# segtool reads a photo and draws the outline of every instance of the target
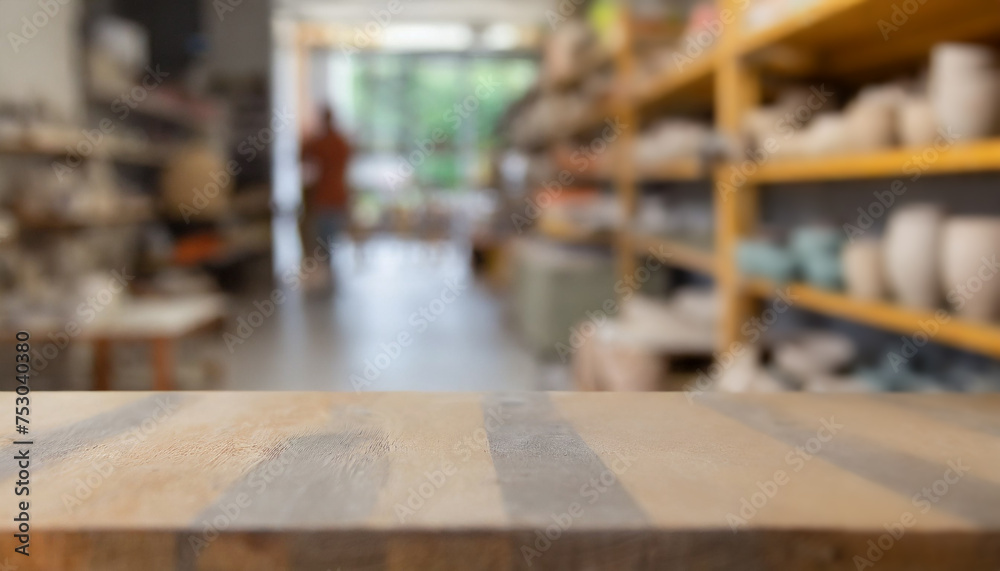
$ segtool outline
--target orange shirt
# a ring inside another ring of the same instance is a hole
[[[312,161],[318,169],[318,177],[307,194],[307,207],[343,209],[348,205],[348,194],[345,177],[351,154],[351,149],[348,143],[339,133],[331,130],[316,138],[308,141],[303,145],[302,154],[304,160]]]

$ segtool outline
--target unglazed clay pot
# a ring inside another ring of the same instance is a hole
[[[882,299],[886,293],[886,283],[883,260],[882,244],[879,240],[871,239],[864,239],[847,244],[842,251],[843,276],[848,294],[856,298],[870,300]]]
[[[1000,217],[950,217],[943,226],[941,248],[941,282],[949,304],[960,316],[970,320],[985,321],[996,319],[1000,314],[1000,278],[994,265],[996,256],[1000,253]]]
[[[939,267],[939,239],[944,216],[942,208],[933,204],[913,204],[897,207],[888,220],[883,250],[887,280],[891,290],[900,304],[911,307],[930,309],[936,308],[941,298]]]

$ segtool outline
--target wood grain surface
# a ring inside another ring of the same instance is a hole
[[[9,436],[0,443],[2,541],[0,563],[19,570],[268,570],[761,569],[1000,569],[1000,395],[687,395],[675,393],[514,393],[510,394],[338,393],[117,393],[32,393],[31,446],[19,446]],[[18,467],[13,456],[30,447],[30,558],[15,553]],[[0,399],[13,415],[13,394]]]

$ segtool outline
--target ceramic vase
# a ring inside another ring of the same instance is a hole
[[[1000,316],[1000,276],[993,264],[996,257],[1000,252],[1000,217],[961,216],[949,218],[943,226],[941,248],[941,282],[950,306],[963,318],[979,321],[990,321]]]
[[[939,270],[939,240],[944,217],[942,208],[933,204],[914,204],[895,208],[888,221],[884,241],[883,256],[887,281],[890,289],[900,304],[916,308],[932,309],[937,307],[941,296]]]
[[[872,239],[862,239],[846,245],[842,253],[843,276],[848,294],[856,298],[868,300],[876,300],[885,298],[886,288],[881,241]]]
[[[934,48],[931,58],[929,93],[938,124],[957,136],[957,143],[967,142],[986,137],[995,132],[1000,112],[1000,78],[995,69],[995,53],[987,47],[967,44],[942,44]]]

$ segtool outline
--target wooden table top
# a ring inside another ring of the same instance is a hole
[[[0,461],[5,495],[0,501],[3,557],[20,569],[306,569],[865,569],[872,563],[879,569],[1000,569],[1000,395],[698,395],[691,401],[680,393],[162,393],[32,393],[30,447],[5,439]],[[17,501],[30,498],[30,558],[13,553]],[[30,497],[15,497],[19,469],[13,457],[30,448]],[[0,395],[3,410],[14,413],[14,394]]]

